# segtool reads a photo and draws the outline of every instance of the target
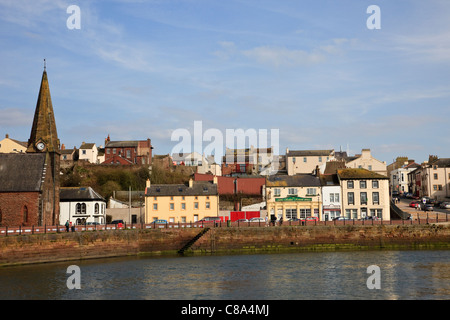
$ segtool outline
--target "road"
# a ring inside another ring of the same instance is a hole
[[[435,207],[433,211],[425,211],[414,209],[416,208],[409,207],[410,202],[415,200],[410,199],[402,198],[401,198],[399,203],[397,203],[397,206],[402,210],[411,214],[412,214],[413,219],[417,219],[417,216],[420,215],[420,219],[424,219],[428,216],[434,218],[435,218],[437,214],[439,219],[446,219],[450,222],[450,209],[442,209],[438,207]]]

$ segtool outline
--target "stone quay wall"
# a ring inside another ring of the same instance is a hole
[[[414,249],[437,248],[450,249],[450,224],[430,224],[428,225],[385,225],[365,226],[357,225],[335,226],[290,226],[254,228],[212,228],[183,253],[185,254],[226,253],[260,253],[315,250],[354,250],[377,249]],[[0,266],[99,258],[145,255],[175,254],[200,232],[203,228],[168,229],[88,231],[82,232],[67,232],[26,235],[17,235],[0,238]]]

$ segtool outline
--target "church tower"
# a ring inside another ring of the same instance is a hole
[[[31,154],[45,154],[45,176],[43,181],[41,197],[39,204],[39,224],[50,224],[54,225],[59,223],[60,166],[60,142],[58,138],[48,79],[44,59],[44,70],[41,81],[39,93],[35,110],[34,118],[26,153]]]
[[[38,98],[36,106],[35,113],[27,150],[28,153],[37,152],[55,152],[59,153],[60,143],[57,132],[53,108],[51,99],[47,73],[45,67],[44,68]]]

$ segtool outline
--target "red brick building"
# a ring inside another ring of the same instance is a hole
[[[43,74],[31,132],[26,153],[0,154],[0,226],[11,226],[54,225],[58,223],[59,219],[60,168],[60,144],[57,133],[46,70]]]
[[[128,141],[110,141],[109,134],[108,137],[105,141],[105,160],[102,164],[109,164],[132,165],[136,164],[145,165],[151,165],[152,157],[152,147],[150,138],[146,140]]]

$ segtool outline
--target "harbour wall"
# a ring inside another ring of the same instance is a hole
[[[234,253],[260,253],[314,250],[355,250],[378,249],[450,249],[450,224],[438,224],[408,225],[382,225],[366,226],[356,225],[334,226],[289,226],[254,228],[212,228],[186,250],[183,254]],[[82,260],[86,259],[127,256],[175,254],[199,233],[203,228],[181,228],[180,229],[118,230],[48,233],[10,236],[0,238],[0,266],[50,262]]]

